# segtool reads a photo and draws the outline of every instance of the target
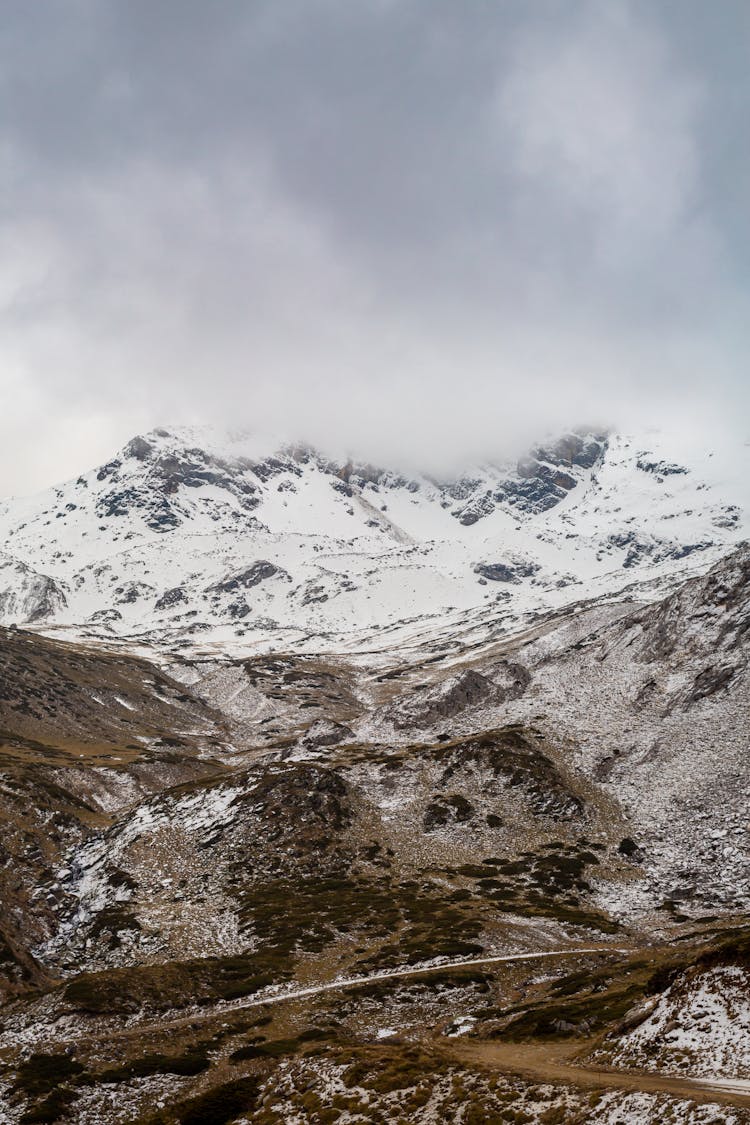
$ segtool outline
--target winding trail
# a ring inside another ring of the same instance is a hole
[[[625,954],[633,952],[629,949],[600,945],[589,947],[503,955],[440,963],[428,966],[410,967],[382,971],[364,976],[342,978],[301,988],[282,991],[283,986],[278,986],[278,990],[216,1005],[211,1008],[157,1021],[134,1023],[120,1029],[109,1029],[95,1035],[90,1034],[75,1038],[66,1037],[58,1042],[81,1043],[94,1040],[130,1037],[177,1027],[196,1024],[231,1015],[238,1011],[297,1001],[324,993],[368,986],[383,981],[416,977],[460,969],[503,963],[510,963],[597,954]]]
[[[451,1041],[451,1052],[458,1061],[518,1077],[539,1084],[562,1084],[590,1090],[615,1090],[653,1094],[664,1093],[672,1097],[688,1099],[696,1103],[728,1105],[737,1108],[750,1108],[750,1083],[745,1082],[697,1077],[663,1075],[641,1071],[627,1071],[587,1065],[576,1058],[594,1046],[594,1041],[582,1045],[581,1040],[525,1043],[504,1042],[500,1040],[468,1040],[457,1042]]]
[[[539,1084],[559,1084],[591,1090],[615,1090],[656,1094],[661,1093],[703,1104],[717,1104],[750,1110],[750,1081],[660,1075],[641,1071],[626,1071],[586,1065],[578,1058],[593,1046],[595,1041],[582,1044],[581,1040],[525,1043],[506,1042],[501,1040],[462,1040],[454,1038],[446,1041],[445,1048],[459,1063],[471,1064]],[[242,1010],[294,1002],[329,992],[369,986],[382,981],[412,978],[467,968],[603,954],[630,954],[631,949],[606,945],[500,955],[448,962],[427,966],[398,968],[361,976],[348,977],[286,991],[267,992],[169,1019],[140,1023],[74,1038],[56,1039],[57,1043],[81,1044],[97,1040],[127,1038],[222,1018]]]
[[[225,1007],[220,1011],[233,1011],[238,1009],[295,1000],[330,991],[343,990],[352,987],[365,987],[382,981],[426,975],[459,969],[502,963],[508,963],[593,954],[610,953],[627,954],[631,950],[602,945],[601,946],[495,956],[441,963],[423,967],[408,967],[378,972],[364,976],[342,978],[292,991],[267,994],[262,998],[245,999]]]

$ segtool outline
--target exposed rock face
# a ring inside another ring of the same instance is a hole
[[[66,594],[62,585],[49,576],[37,572],[23,563],[9,556],[0,553],[0,621],[22,624],[40,624],[53,618],[67,603]]]
[[[511,482],[499,488],[494,498],[499,502],[507,502],[522,511],[535,514],[550,510],[558,504],[575,484],[574,480],[566,474],[550,473],[545,466],[540,466],[539,470],[530,478],[517,483]]]
[[[668,988],[632,1015],[635,1026],[625,1028],[624,1033],[607,1041],[598,1056],[611,1064],[659,1073],[714,1077],[718,1075],[743,1080],[750,1078],[750,972],[745,948],[702,957],[693,965],[675,974]]]
[[[603,434],[588,438],[576,433],[565,435],[552,446],[537,448],[530,457],[521,459],[517,465],[517,472],[522,481],[517,484],[510,481],[501,492],[503,498],[521,506],[527,506],[535,512],[548,510],[562,500],[569,491],[576,487],[578,480],[571,471],[574,467],[590,470],[601,460],[606,449],[607,437]]]
[[[157,439],[170,436],[167,431],[155,431],[154,440],[140,436],[133,439],[125,448],[122,456],[107,463],[96,473],[97,481],[107,481],[108,487],[99,494],[95,511],[100,518],[141,516],[148,527],[156,531],[168,531],[180,526],[187,514],[180,502],[181,489],[196,489],[212,486],[225,492],[236,500],[242,512],[251,512],[259,503],[256,486],[250,478],[251,464],[232,463],[212,455],[198,447],[164,451]],[[130,465],[134,460],[143,467],[139,484],[130,485]]]
[[[522,578],[531,577],[538,572],[540,568],[537,564],[526,562],[516,563],[480,563],[475,566],[474,571],[482,577],[494,582],[515,583],[520,582]]]
[[[308,845],[314,840],[319,843],[333,832],[339,832],[350,822],[351,814],[346,784],[338,774],[321,766],[304,764],[292,766],[288,770],[266,776],[253,794],[253,804],[262,814],[268,825],[272,841],[283,837],[295,846],[301,854],[309,855]]]
[[[286,571],[265,560],[258,560],[248,568],[231,574],[212,586],[208,590],[226,593],[236,591],[240,589],[249,589],[274,576],[279,576],[290,580],[289,576]]]
[[[270,456],[261,461],[246,463],[256,477],[264,483],[283,474],[290,474],[297,477],[301,476],[302,471],[298,463],[299,459],[303,461],[309,458],[309,453],[306,458],[298,456]]]
[[[637,467],[642,471],[664,477],[669,476],[686,474],[689,471],[683,466],[662,461],[650,461],[642,458],[637,461]]]
[[[507,786],[521,790],[535,815],[551,817],[556,820],[567,820],[582,816],[583,802],[579,796],[571,792],[568,784],[553,761],[542,750],[538,741],[526,731],[509,729],[488,734],[455,745],[451,744],[436,752],[438,759],[445,763],[443,777],[444,782],[471,763],[487,771],[496,778],[502,779]]]
[[[500,505],[510,505],[519,511],[529,514],[537,514],[554,508],[579,482],[578,470],[591,470],[603,457],[607,447],[607,435],[585,436],[569,433],[547,448],[538,448],[529,456],[518,460],[514,472],[506,474],[504,479],[498,480],[494,488],[481,491],[481,479],[464,478],[446,487],[446,494],[453,499],[465,502],[451,513],[463,524],[469,526],[489,515]]]
[[[652,539],[632,531],[609,534],[607,541],[611,546],[626,552],[621,565],[626,569],[638,566],[648,561],[660,562],[666,559],[679,560],[687,557],[695,552],[706,551],[715,545],[710,539],[699,542],[691,542],[675,545]]]
[[[318,720],[312,724],[305,734],[303,741],[304,746],[311,749],[315,749],[338,745],[342,742],[354,739],[354,731],[344,724],[322,720]]]
[[[691,688],[684,703],[686,707],[725,690],[729,687],[734,679],[742,669],[742,665],[719,665],[715,666],[709,665],[696,674]]]
[[[435,799],[427,808],[423,817],[423,826],[425,833],[430,833],[438,829],[443,829],[454,824],[465,824],[473,820],[476,812],[473,804],[460,794],[453,794]]]
[[[490,490],[485,493],[473,496],[469,502],[452,513],[463,526],[471,526],[484,517],[489,515],[495,510],[497,498]]]
[[[496,690],[498,703],[504,703],[511,700],[515,700],[523,696],[532,681],[532,676],[529,670],[523,665],[515,661],[506,659],[501,661],[491,669],[491,674]]]
[[[568,473],[558,468],[531,460],[519,462],[518,467],[519,475],[525,478],[535,478],[565,492],[569,491],[576,486],[577,482],[575,478]]]
[[[139,582],[129,582],[121,586],[115,588],[114,593],[117,602],[126,605],[131,605],[142,599],[152,596],[155,592],[154,587],[147,583]]]
[[[553,466],[573,465],[585,468],[592,468],[602,456],[607,442],[607,433],[599,433],[588,437],[580,433],[570,433],[563,436],[551,446],[538,448],[534,453],[535,459]]]
[[[665,660],[673,656],[678,650],[691,656],[702,655],[715,658],[718,653],[730,654],[746,641],[750,632],[750,547],[744,547],[714,568],[704,577],[692,580],[657,606],[643,611],[640,619],[644,636],[637,650],[640,658],[648,661]]]
[[[155,603],[155,609],[159,610],[170,609],[178,605],[187,604],[189,599],[184,589],[180,587],[176,587],[166,591]]]
[[[436,687],[418,690],[405,699],[400,700],[389,712],[389,717],[396,729],[416,728],[425,729],[452,718],[469,708],[484,707],[498,701],[501,691],[494,681],[472,668]]]

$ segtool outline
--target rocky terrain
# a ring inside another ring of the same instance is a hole
[[[750,548],[738,545],[746,517],[720,481],[613,435],[570,435],[519,464],[446,485],[329,463],[309,450],[233,462],[159,433],[135,441],[109,465],[41,498],[6,502],[5,627],[0,630],[0,780],[4,829],[0,847],[0,1122],[148,1123],[463,1122],[750,1122],[748,1007]]]

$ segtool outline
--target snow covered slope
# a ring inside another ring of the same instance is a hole
[[[726,964],[707,968],[695,967],[679,976],[659,999],[644,1021],[620,1040],[619,1049],[609,1057],[616,1065],[675,1073],[686,1072],[697,1076],[747,1079],[750,1073],[750,974],[743,965]]]
[[[705,569],[748,533],[745,499],[749,449],[707,451],[698,462],[682,463],[656,433],[637,438],[591,433],[567,434],[514,463],[484,464],[449,482],[332,460],[312,449],[261,438],[184,430],[158,430],[134,439],[108,464],[36,496],[0,504],[0,622],[69,629],[81,635],[136,638],[159,643],[262,642],[284,631],[287,645],[309,636],[337,641],[356,628],[372,644],[372,632],[398,623],[423,626],[463,617],[468,610],[502,611],[505,621],[656,579],[672,580]]]

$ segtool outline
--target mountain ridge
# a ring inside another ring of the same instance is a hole
[[[650,444],[618,434],[570,433],[536,447],[523,459],[483,465],[447,481],[328,458],[308,446],[199,430],[157,430],[135,437],[108,463],[39,495],[0,504],[0,622],[68,630],[72,635],[136,639],[159,644],[248,640],[257,645],[283,633],[295,644],[310,635],[340,639],[356,621],[364,632],[500,606],[509,619],[619,589],[631,582],[686,577],[693,562],[704,569],[744,537],[750,527],[742,503],[744,466],[727,485],[709,452],[690,465],[673,460],[667,442],[650,434]]]

